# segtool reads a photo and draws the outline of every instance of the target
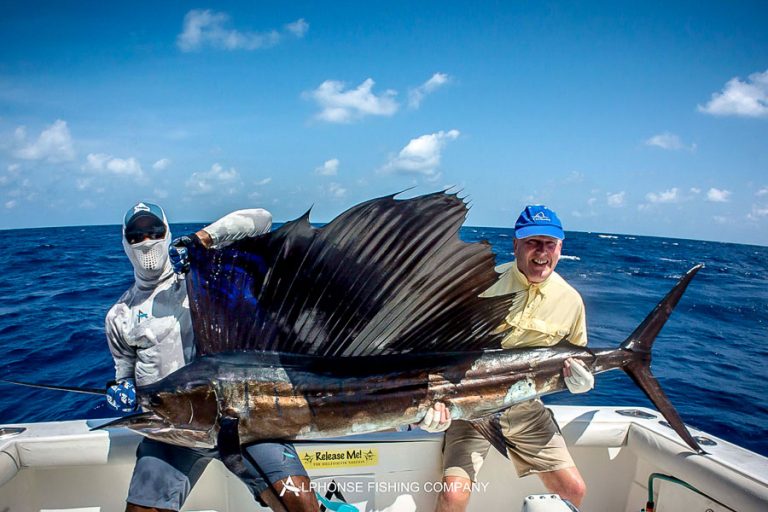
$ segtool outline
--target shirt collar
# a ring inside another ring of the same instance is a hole
[[[547,277],[543,282],[539,283],[530,283],[527,278],[519,269],[516,263],[511,267],[511,272],[515,279],[523,288],[527,290],[538,289],[540,293],[544,294],[545,290],[549,283],[554,272]]]

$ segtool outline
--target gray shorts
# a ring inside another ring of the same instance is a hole
[[[219,458],[218,449],[198,449],[181,447],[144,438],[137,448],[137,458],[126,501],[132,504],[163,509],[180,510],[192,489],[211,460]],[[256,499],[268,486],[267,480],[272,484],[289,476],[308,476],[292,444],[274,443],[257,443],[244,448],[248,456],[243,458],[250,474],[248,478],[241,478]],[[259,467],[255,469],[248,457],[253,459]]]

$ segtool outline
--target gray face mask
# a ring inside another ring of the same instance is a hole
[[[157,272],[162,270],[168,257],[168,244],[166,239],[159,240],[148,240],[128,246],[126,252],[131,262],[135,269],[150,272]]]
[[[165,233],[162,239],[147,239],[131,245],[126,238],[126,228],[124,224],[122,242],[124,250],[134,269],[134,275],[138,284],[146,287],[154,285],[167,274],[171,273],[172,269],[168,257],[168,250],[171,239],[171,233],[164,212],[158,207],[151,205],[159,210],[162,222],[165,227]]]

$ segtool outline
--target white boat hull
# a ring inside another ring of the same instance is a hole
[[[658,511],[696,510],[762,512],[768,509],[768,459],[737,446],[692,429],[693,434],[707,437],[717,444],[704,447],[710,455],[694,455],[670,428],[660,424],[660,414],[648,409],[639,409],[655,417],[650,419],[628,417],[615,411],[628,408],[553,406],[555,414],[589,489],[582,510],[637,512],[647,501],[648,475],[659,472],[685,481],[710,497],[703,497],[684,487],[666,482],[656,482],[655,492]],[[122,511],[135,458],[135,448],[141,437],[129,430],[89,431],[102,421],[72,421],[5,426],[27,428],[21,434],[0,435],[0,512],[74,511],[87,512]],[[301,455],[306,457],[309,474],[322,495],[328,490],[331,479],[338,484],[348,502],[360,504],[360,510],[433,510],[440,484],[442,436],[415,431],[353,437],[354,443],[296,445]],[[519,510],[526,495],[547,492],[536,477],[516,478],[511,463],[493,450],[481,472],[470,506],[470,511]],[[244,486],[216,460],[209,465],[184,506],[185,511],[261,511]]]

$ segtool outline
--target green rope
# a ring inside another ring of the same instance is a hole
[[[653,473],[649,476],[648,483],[648,501],[645,508],[649,511],[655,510],[653,498],[654,493],[653,488],[653,480],[656,479],[665,480],[682,486],[730,510],[734,510],[721,502],[702,492],[688,483],[675,477],[658,473]]]
[[[653,473],[649,476],[648,483],[648,501],[653,503],[653,480],[657,478],[661,480],[664,480],[681,485],[711,500],[711,498],[694,487],[686,482],[675,477],[658,473]]]

